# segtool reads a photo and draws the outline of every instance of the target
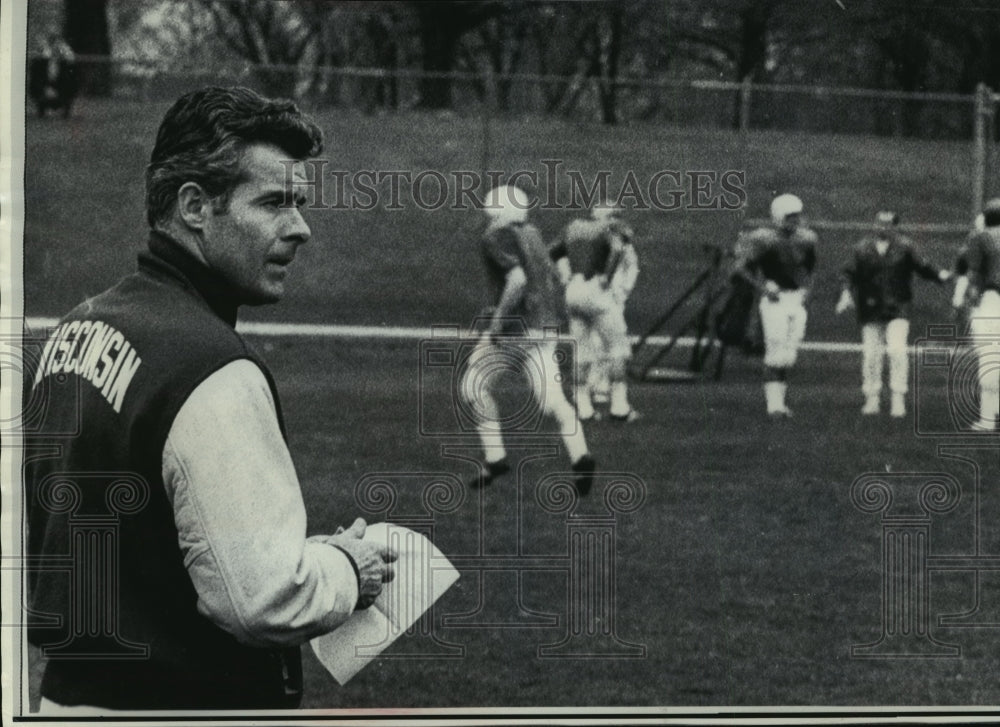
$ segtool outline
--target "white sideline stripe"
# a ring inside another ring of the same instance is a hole
[[[964,235],[971,232],[972,225],[963,223],[903,223],[897,228],[904,233],[926,234],[930,235],[937,234],[948,235],[957,234]],[[858,232],[867,232],[872,230],[873,222],[863,222],[820,220],[809,219],[805,226],[818,230]],[[773,224],[769,218],[752,218],[744,221],[743,225],[747,228],[771,226]]]
[[[243,334],[271,337],[303,337],[381,340],[421,340],[435,337],[448,336],[452,330],[463,336],[467,334],[467,329],[459,326],[419,327],[350,325],[244,321],[237,324],[237,330]],[[853,342],[833,342],[807,341],[802,344],[801,350],[823,352],[860,352],[862,344]],[[58,319],[45,317],[27,317],[24,324],[30,329],[41,329],[53,327],[58,324]],[[651,336],[648,341],[654,345],[666,345],[672,338],[668,336]],[[687,347],[694,345],[694,338],[685,336],[678,339],[677,345]],[[638,336],[632,335],[632,343],[637,342]]]

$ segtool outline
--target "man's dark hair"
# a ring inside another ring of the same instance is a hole
[[[877,213],[876,218],[876,223],[888,227],[895,227],[899,225],[900,219],[898,214],[892,211],[884,210]]]
[[[273,144],[287,153],[290,159],[299,161],[317,156],[323,149],[322,133],[318,126],[291,101],[268,99],[247,88],[208,87],[185,95],[175,102],[162,121],[146,172],[146,212],[150,227],[155,227],[166,219],[174,208],[178,189],[188,181],[199,184],[219,208],[226,209],[229,194],[241,181],[241,154],[247,146],[257,143]]]

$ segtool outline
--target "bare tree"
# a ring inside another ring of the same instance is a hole
[[[400,102],[399,80],[397,72],[401,62],[401,51],[399,39],[397,13],[391,10],[369,14],[364,23],[364,33],[371,64],[384,73],[383,77],[376,79],[374,86],[373,104],[383,108],[398,109]]]
[[[64,36],[70,46],[77,55],[86,56],[77,62],[76,69],[80,89],[82,93],[101,96],[110,95],[112,91],[111,44],[108,21],[108,0],[64,0]],[[100,56],[102,60],[87,57]]]
[[[520,70],[526,54],[530,29],[537,20],[539,6],[510,0],[506,0],[501,14],[488,19],[472,32],[467,34],[461,48],[465,66],[474,71],[480,71],[485,65],[491,78],[483,78],[473,83],[482,98],[488,94],[487,85],[492,80],[495,89],[497,110],[504,112],[510,110],[513,81],[510,76]]]
[[[622,4],[612,3],[602,8],[595,27],[597,36],[595,45],[597,50],[596,63],[599,96],[603,124],[616,124],[618,120],[618,79],[625,40],[624,33],[625,10]]]
[[[505,4],[496,0],[464,1],[429,0],[411,5],[416,14],[422,54],[422,70],[427,74],[421,80],[421,106],[433,109],[451,108],[452,79],[447,75],[455,70],[460,40],[464,34],[477,27],[488,19],[504,12]]]
[[[277,3],[266,0],[201,0],[212,15],[218,35],[232,51],[256,66],[257,79],[265,93],[272,95],[294,96],[298,78],[298,68],[310,45],[316,38],[321,28],[305,13],[316,7],[311,3]]]

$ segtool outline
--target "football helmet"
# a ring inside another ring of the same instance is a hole
[[[789,215],[800,214],[803,212],[803,203],[798,197],[792,194],[781,194],[772,201],[770,209],[772,221],[777,225],[782,224]]]
[[[527,193],[517,187],[509,185],[502,185],[491,189],[487,195],[483,209],[486,214],[494,221],[505,224],[527,221],[530,203]]]

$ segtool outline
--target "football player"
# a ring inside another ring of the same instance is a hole
[[[633,243],[634,231],[620,216],[621,211],[617,206],[609,204],[601,204],[595,206],[590,213],[593,219],[617,226],[622,242],[622,253],[618,264],[611,278],[610,288],[614,302],[620,308],[623,320],[626,302],[634,289],[639,272],[638,256]],[[594,332],[592,340],[600,353],[598,360],[592,368],[589,383],[593,403],[607,404],[610,400],[611,383],[610,378],[611,355],[598,334]],[[638,416],[635,412],[632,417]]]
[[[503,347],[516,347],[516,352],[531,358],[524,366],[534,398],[543,413],[555,418],[576,476],[575,484],[580,494],[586,494],[591,486],[596,464],[588,449],[583,430],[576,412],[563,393],[555,339],[540,332],[561,328],[565,319],[562,287],[539,230],[528,221],[529,199],[517,186],[499,186],[489,192],[484,209],[489,222],[481,238],[481,248],[495,304],[488,326],[470,356],[462,378],[460,393],[464,403],[476,411],[477,429],[485,453],[485,462],[473,486],[485,486],[510,470],[499,422],[500,412],[491,387],[498,379],[490,374],[491,368],[517,359],[517,355],[506,356]],[[528,367],[542,376],[532,376]]]
[[[881,211],[876,215],[874,235],[866,236],[854,247],[852,260],[844,270],[846,281],[835,311],[840,314],[856,306],[862,337],[862,390],[864,397],[862,416],[879,414],[885,357],[889,358],[889,380],[891,395],[890,415],[896,419],[906,415],[905,399],[908,388],[909,353],[907,348],[909,329],[909,316],[912,298],[912,281],[914,273],[928,280],[943,283],[951,277],[950,271],[933,267],[917,253],[911,240],[898,232],[899,216],[890,211]]]
[[[991,432],[995,428],[1000,407],[1000,373],[996,364],[996,355],[991,355],[1000,343],[1000,198],[993,198],[986,203],[983,213],[983,230],[973,232],[959,256],[958,269],[965,268],[968,279],[968,287],[971,294],[970,327],[979,358],[978,377],[980,392],[980,417],[974,428]]]
[[[577,382],[575,396],[578,413],[583,422],[596,417],[591,393],[593,371],[606,359],[610,393],[609,414],[614,421],[631,422],[639,417],[629,402],[626,378],[626,365],[631,352],[624,315],[624,304],[638,271],[635,263],[615,281],[624,260],[630,255],[632,230],[618,215],[618,209],[609,203],[596,206],[590,219],[576,219],[568,225],[550,251],[566,287],[566,308],[569,315],[571,334],[577,344]]]
[[[817,237],[813,231],[802,225],[803,203],[796,195],[782,194],[772,201],[770,209],[773,226],[759,228],[743,235],[737,243],[737,272],[761,292],[759,307],[765,347],[764,362],[766,371],[764,388],[767,414],[772,418],[788,418],[793,414],[786,404],[787,377],[796,362],[799,347],[804,337],[807,320],[806,305],[815,265]]]

